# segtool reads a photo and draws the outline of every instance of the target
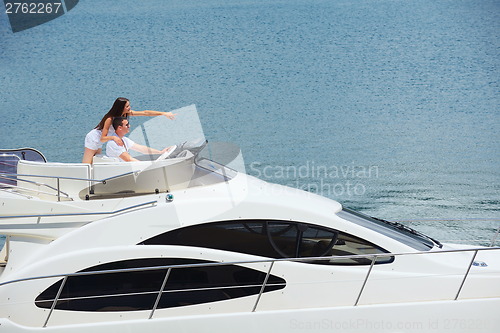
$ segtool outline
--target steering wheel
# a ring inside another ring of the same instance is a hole
[[[174,145],[170,147],[155,160],[158,161],[163,160],[167,158],[174,152],[177,147],[177,145]]]

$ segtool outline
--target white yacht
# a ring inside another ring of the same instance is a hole
[[[500,248],[444,244],[403,225],[366,216],[346,208],[337,202],[310,193],[265,182],[210,160],[203,155],[205,145],[184,144],[155,160],[124,163],[102,158],[92,164],[46,162],[43,155],[32,149],[1,151],[4,170],[0,176],[0,234],[6,237],[0,260],[0,332],[161,332],[174,331],[197,332],[285,332],[295,331],[390,332],[497,332],[500,327]]]

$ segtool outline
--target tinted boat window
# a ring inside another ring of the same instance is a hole
[[[202,247],[235,252],[271,258],[293,258],[365,255],[387,253],[387,251],[363,239],[329,228],[305,223],[285,221],[267,220],[240,220],[232,221],[217,222],[191,226],[167,232],[149,239],[141,243],[145,245],[178,245]],[[371,258],[361,258],[356,260],[350,259],[311,260],[304,262],[319,264],[355,265],[371,264]],[[391,256],[377,258],[376,263],[386,263],[394,261]]]
[[[56,309],[79,311],[126,311],[149,310],[153,308],[157,296],[167,272],[167,268],[150,270],[73,276],[68,277],[56,305]],[[259,294],[266,273],[249,268],[233,265],[180,268],[172,268],[158,305],[158,309],[184,306],[225,300]],[[86,269],[80,272],[90,272],[132,268],[165,266],[170,265],[211,263],[206,261],[176,258],[156,258],[152,259],[137,259],[103,264]],[[35,303],[38,307],[50,309],[61,285],[62,279],[48,288],[37,297]],[[264,293],[285,288],[285,280],[270,274]]]
[[[428,237],[398,223],[393,223],[373,218],[357,212],[345,208],[336,214],[338,216],[346,220],[370,229],[396,240],[420,251],[426,251],[434,247],[434,242]]]

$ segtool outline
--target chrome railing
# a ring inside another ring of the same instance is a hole
[[[83,299],[96,299],[104,297],[116,296],[117,294],[60,298],[64,287],[69,278],[79,276],[100,275],[114,273],[137,272],[160,270],[167,270],[162,281],[161,286],[157,292],[149,292],[133,293],[133,295],[143,295],[157,293],[154,304],[148,313],[148,319],[153,319],[161,298],[164,293],[173,269],[177,269],[196,268],[214,266],[244,265],[253,264],[270,264],[265,277],[261,284],[245,285],[230,287],[224,286],[225,287],[180,289],[173,291],[193,291],[222,290],[230,288],[260,287],[260,290],[249,312],[255,312],[260,302],[266,287],[275,285],[277,284],[269,284],[268,280],[276,263],[283,262],[300,262],[305,263],[313,261],[315,262],[324,260],[333,261],[337,260],[369,258],[371,262],[365,275],[361,286],[357,291],[357,296],[355,301],[351,306],[358,306],[361,298],[364,292],[378,257],[393,257],[450,253],[471,252],[472,256],[465,272],[461,278],[461,282],[454,297],[449,299],[457,302],[473,266],[478,266],[481,264],[474,262],[479,252],[500,250],[500,247],[493,247],[489,248],[475,248],[455,250],[423,251],[419,252],[387,253],[360,255],[321,257],[270,259],[245,261],[225,262],[172,265],[118,269],[61,274],[50,275],[18,279],[0,283],[0,288],[4,288],[9,285],[37,280],[58,278],[62,278],[62,282],[58,289],[54,299],[44,300],[44,302],[52,302],[50,309],[42,327],[46,327],[59,301],[67,301]],[[122,296],[130,295],[132,294],[122,293],[117,295]]]
[[[98,212],[72,213],[60,213],[44,214],[22,215],[0,215],[0,219],[34,218],[38,219],[37,223],[40,223],[40,219],[44,217],[59,217],[82,216],[109,215],[119,214],[120,213],[138,208],[141,208],[149,205],[154,206],[157,204],[157,201],[150,201],[125,207],[117,210],[112,211]],[[10,234],[5,239],[6,254],[1,265],[5,266],[9,258],[10,249]],[[65,222],[69,224],[74,222]],[[0,250],[2,245],[0,242]],[[5,225],[2,226],[5,227]]]
[[[62,213],[44,214],[22,215],[0,215],[0,219],[24,218],[29,218],[34,217],[38,218],[47,217],[51,217],[74,216],[80,216],[103,215],[111,215],[120,213],[129,210],[149,205],[153,205],[157,204],[156,200],[133,205],[127,207],[112,211],[98,212],[72,213]]]
[[[13,173],[0,173],[0,179],[12,180],[16,180],[18,182],[25,182],[41,187],[45,187],[56,192],[55,196],[56,195],[59,202],[62,194],[68,199],[70,195],[60,190],[60,181],[64,179],[65,180],[71,180],[89,182],[89,183],[98,184],[98,183],[105,184],[109,181],[118,178],[134,174],[136,174],[141,171],[132,171],[103,179],[80,178],[76,177],[50,176],[48,175],[15,174]],[[21,178],[17,177],[30,177],[37,178],[56,179],[56,187],[47,184]],[[30,191],[35,192],[35,189],[19,188],[24,191]],[[6,185],[6,187],[16,188],[16,186]],[[91,185],[88,187],[89,191],[88,194],[90,194]]]
[[[490,248],[491,247],[495,246],[498,236],[500,233],[500,226],[499,226],[496,231],[495,234],[491,240],[490,244]]]
[[[43,194],[50,196],[56,196],[59,202],[61,199],[61,194],[65,196],[68,200],[70,197],[68,194],[60,190],[60,181],[59,177],[56,181],[57,185],[56,187],[46,184],[25,179],[12,178],[18,176],[18,174],[8,174],[13,176],[11,177],[6,177],[5,174],[0,174],[0,179],[15,180],[17,183],[22,182],[34,185],[39,187],[39,188],[43,187],[56,192],[55,194],[50,192],[46,192],[39,189],[37,190],[32,189],[23,187],[18,185],[15,186],[11,185],[6,187],[12,188],[16,187],[15,188],[21,192],[31,192],[31,193],[35,192]],[[29,177],[37,177],[33,175]]]

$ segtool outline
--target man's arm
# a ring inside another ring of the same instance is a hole
[[[160,154],[164,152],[156,149],[134,143],[130,149],[145,154]]]
[[[138,160],[134,158],[127,152],[123,152],[119,157],[126,162],[137,161],[138,161]]]

